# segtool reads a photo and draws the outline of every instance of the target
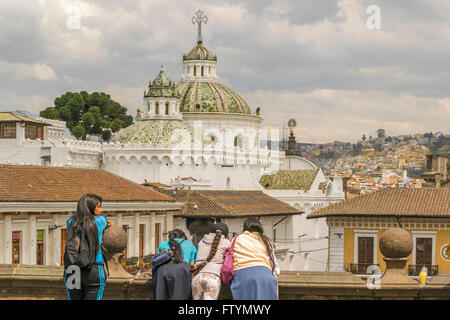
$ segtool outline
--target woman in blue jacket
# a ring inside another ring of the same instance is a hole
[[[82,225],[88,230],[96,248],[98,248],[98,252],[95,258],[94,264],[88,268],[80,269],[80,284],[77,289],[67,285],[68,276],[67,271],[68,264],[65,256],[65,265],[64,278],[69,300],[102,300],[106,281],[106,276],[104,268],[104,259],[101,247],[103,231],[112,224],[103,216],[101,207],[102,199],[100,196],[92,194],[85,194],[80,199],[77,206],[77,210],[74,215],[68,218],[66,222],[68,234],[70,228],[75,228],[75,235],[81,231]]]

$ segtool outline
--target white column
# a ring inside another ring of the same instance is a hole
[[[165,113],[165,102],[164,100],[160,100],[159,103],[159,115],[164,115]]]
[[[132,229],[131,230],[133,233],[133,238],[132,236],[133,241],[132,241],[134,248],[132,248],[133,252],[133,255],[131,256],[138,256],[139,254],[139,226],[140,222],[139,213],[136,213],[134,216],[134,225]]]
[[[196,74],[196,78],[201,78],[201,66],[200,64],[196,64],[197,71]]]
[[[154,102],[152,101],[148,101],[149,105],[150,105],[149,110],[148,112],[149,116],[153,116],[154,114],[154,108],[155,110]]]
[[[329,230],[330,247],[329,250],[329,272],[344,272],[344,227],[330,227]]]
[[[176,110],[176,103],[175,101],[171,101],[170,104],[170,111],[169,113],[171,116],[176,114],[177,113]]]
[[[148,116],[149,115],[150,107],[150,102],[148,100],[144,100],[144,116]]]
[[[149,247],[151,252],[154,253],[156,252],[157,248],[154,247],[155,243],[155,226],[154,228],[155,220],[155,212],[151,213],[149,221],[149,240],[150,242]]]
[[[117,213],[116,220],[116,225],[120,227],[122,227],[123,221],[123,215],[119,213],[118,215]]]
[[[19,143],[23,143],[21,142],[24,141],[25,137],[25,126],[22,127],[22,125],[25,125],[25,123],[17,122],[16,125],[16,139]]]
[[[29,257],[30,259],[29,264],[35,265],[36,263],[36,216],[32,215],[31,215],[29,219],[29,236],[30,234],[29,240],[29,244],[30,252]]]
[[[0,264],[4,264],[5,254],[5,243],[4,228],[4,224],[5,226],[4,220],[0,220]],[[2,218],[4,219],[3,216]]]
[[[53,245],[51,246],[52,250],[51,255],[51,261],[49,261],[49,264],[55,266],[55,265],[60,266],[61,262],[60,254],[61,248],[61,232],[59,228],[49,231],[50,235],[49,237]],[[51,226],[58,225],[58,217],[53,215],[52,219]]]
[[[22,223],[23,229],[22,237],[23,236],[22,245],[23,255],[22,253],[23,260],[22,264],[29,264],[31,263],[30,258],[30,241],[31,237],[30,232],[30,223],[29,218],[30,217],[26,216],[27,220],[27,222],[23,224]]]
[[[44,265],[51,265],[50,259],[51,261],[51,255],[50,255],[52,243],[50,241],[48,229],[49,228],[45,229],[44,230]]]
[[[150,234],[151,228],[151,224],[149,223],[150,217],[146,217],[145,225],[145,229],[144,246],[144,255],[148,255],[148,254],[152,253],[152,251],[150,239],[151,235]]]
[[[3,260],[5,264],[11,264],[12,262],[12,235],[11,220],[11,216],[4,216],[4,241],[5,245],[4,260]]]
[[[173,214],[171,213],[166,213],[164,224],[164,232],[167,233],[173,229]]]

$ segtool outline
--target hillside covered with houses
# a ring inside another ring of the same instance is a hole
[[[409,135],[387,136],[383,129],[378,129],[375,138],[371,136],[367,138],[364,134],[356,143],[335,141],[331,143],[321,144],[311,144],[301,143],[297,144],[302,156],[320,166],[326,175],[346,177],[347,193],[350,197],[390,187],[420,188],[424,182],[421,176],[426,170],[425,165],[427,154],[441,154],[446,155],[450,154],[450,136],[439,133],[429,133]]]

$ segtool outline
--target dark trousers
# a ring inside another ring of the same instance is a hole
[[[64,280],[69,300],[102,300],[107,277],[103,265],[94,264],[90,269],[81,269],[81,276],[80,287],[78,288],[69,289],[67,281],[70,281],[73,273],[67,273],[65,269],[64,274]]]
[[[155,300],[188,300],[191,294],[191,278],[190,267],[186,262],[178,263],[174,263],[172,260],[160,266],[152,272],[152,287]]]

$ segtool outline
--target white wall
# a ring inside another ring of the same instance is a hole
[[[301,216],[293,216],[290,220],[282,223],[293,224],[287,228],[292,229],[292,237],[287,231],[284,239],[278,239],[277,243],[279,249],[286,249],[285,258],[280,260],[280,266],[282,270],[297,270],[326,271],[328,260],[328,226],[325,218],[315,219],[305,219],[309,214],[314,211],[331,204],[337,202],[344,200],[345,196],[343,192],[342,179],[336,178],[330,182],[323,174],[320,168],[310,189],[306,191],[300,190],[262,190],[268,195],[286,203],[304,212]],[[328,188],[324,193],[317,188],[321,182],[328,182]],[[296,159],[297,167],[302,164],[301,159]],[[308,164],[305,160],[303,163]]]
[[[282,168],[280,169],[285,170],[316,170],[317,166],[313,163],[308,160],[307,159],[296,156],[286,156],[283,162]]]
[[[344,227],[330,227],[329,233],[330,241],[330,253],[329,270],[327,271],[334,272],[344,272]]]

